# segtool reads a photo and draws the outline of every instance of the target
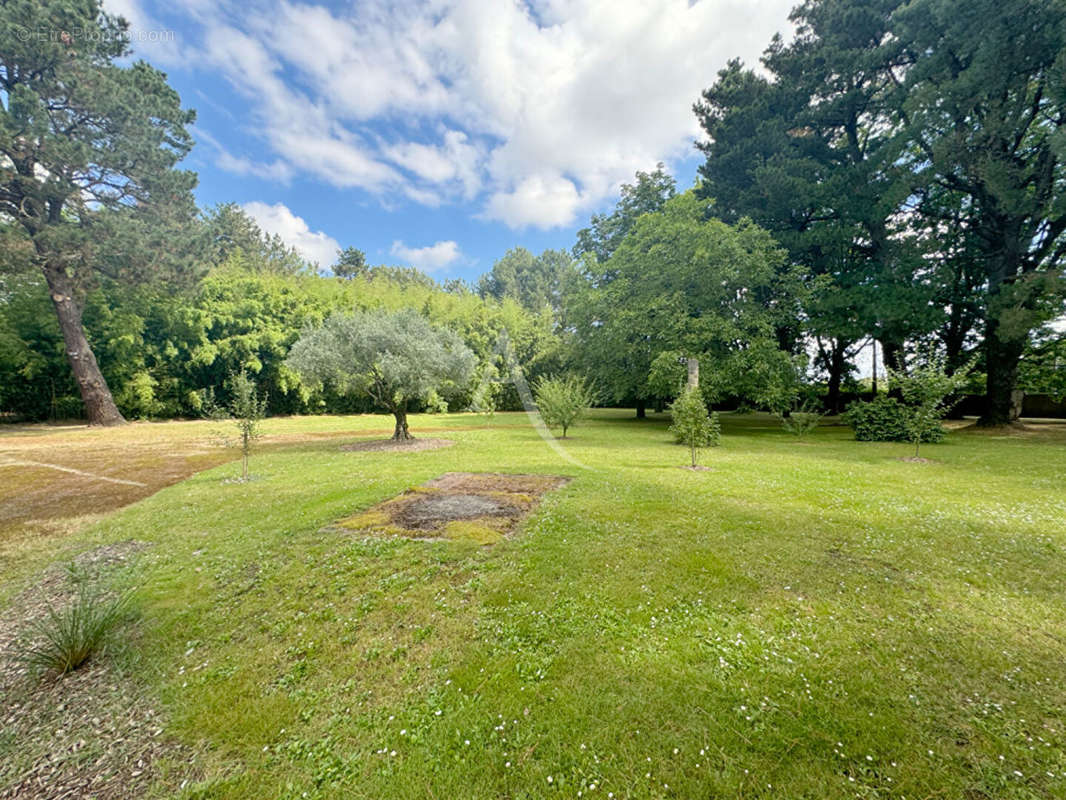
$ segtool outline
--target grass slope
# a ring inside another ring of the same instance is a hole
[[[854,443],[845,428],[825,428],[801,445],[767,417],[723,415],[723,446],[706,454],[707,473],[678,469],[688,455],[670,442],[665,419],[638,422],[616,412],[600,412],[562,445],[579,464],[565,462],[530,429],[523,415],[497,415],[490,428],[467,416],[413,418],[412,431],[456,439],[456,448],[415,453],[340,452],[338,438],[314,438],[253,457],[253,483],[225,483],[233,464],[203,472],[130,506],[74,537],[77,544],[132,539],[155,542],[131,577],[142,616],[140,641],[126,664],[159,697],[170,718],[170,734],[199,749],[203,780],[179,793],[184,798],[510,798],[575,797],[657,798],[1049,798],[1066,796],[1066,436],[958,433],[922,451],[934,464],[904,463],[909,446]],[[325,534],[320,528],[447,471],[560,473],[574,480],[548,496],[517,535],[492,547]],[[268,420],[268,431],[322,432],[380,427],[380,418]]]

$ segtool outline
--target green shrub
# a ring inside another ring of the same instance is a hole
[[[913,417],[908,408],[895,398],[880,394],[871,402],[855,402],[849,405],[842,418],[854,430],[856,439],[860,441],[887,441],[900,442],[913,441],[909,426],[913,424]],[[923,427],[921,433],[921,442],[939,442],[944,438],[946,431],[938,420],[930,420]]]
[[[533,388],[537,408],[546,425],[550,427],[560,427],[562,431],[562,438],[566,438],[568,428],[585,416],[596,399],[595,392],[584,378],[576,376],[558,377],[553,376],[538,378]]]
[[[126,596],[110,597],[93,590],[85,581],[78,581],[78,590],[70,604],[60,609],[51,606],[46,617],[31,624],[28,633],[30,641],[16,650],[16,658],[36,673],[54,671],[63,674],[78,669],[99,649],[112,629],[120,622],[127,608]]]
[[[806,409],[797,411],[793,411],[788,417],[782,416],[782,426],[784,430],[798,438],[802,438],[816,430],[820,423],[822,417],[822,413]]]
[[[721,431],[717,413],[708,414],[707,407],[700,390],[694,387],[688,387],[670,407],[673,422],[670,428],[678,443],[686,445],[690,448],[692,466],[696,467],[699,448],[716,446],[720,443]]]

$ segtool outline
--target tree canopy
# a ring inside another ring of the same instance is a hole
[[[307,331],[292,345],[286,364],[311,384],[328,384],[339,391],[366,394],[395,417],[394,440],[410,439],[406,414],[411,402],[426,399],[432,391],[444,397],[465,389],[473,374],[476,358],[453,331],[433,325],[411,308],[395,312],[379,310],[332,315],[319,327]]]

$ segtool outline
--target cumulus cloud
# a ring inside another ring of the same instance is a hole
[[[265,0],[259,14],[240,14],[232,7],[195,4],[187,12],[203,26],[198,62],[248,97],[258,134],[277,157],[299,172],[341,188],[359,188],[387,201],[401,197],[429,205],[458,201],[479,203],[483,216],[517,227],[559,227],[604,204],[635,171],[690,154],[699,130],[690,106],[729,58],[739,56],[752,64],[775,31],[787,32],[787,14],[794,0],[575,0],[366,0],[345,11],[293,0]],[[231,21],[244,18],[239,31]],[[120,0],[134,8],[138,0]]]
[[[243,210],[251,216],[263,231],[271,235],[277,235],[287,244],[292,247],[304,258],[323,267],[328,267],[334,263],[340,246],[336,240],[322,231],[312,231],[304,219],[294,214],[286,205],[279,203],[272,205],[257,201],[242,204]]]
[[[461,259],[462,255],[458,244],[454,241],[439,241],[432,245],[419,248],[408,247],[401,241],[397,240],[393,242],[390,252],[407,264],[426,272],[430,272],[442,269],[453,264]]]

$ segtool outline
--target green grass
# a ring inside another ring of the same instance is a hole
[[[1066,436],[959,433],[922,451],[932,464],[905,463],[909,445],[855,443],[844,428],[823,427],[801,444],[768,417],[723,415],[723,445],[704,454],[707,473],[681,470],[688,453],[671,442],[664,417],[639,423],[618,412],[598,412],[561,445],[579,464],[563,460],[517,415],[497,415],[489,428],[472,416],[412,418],[414,434],[463,425],[454,448],[405,454],[339,452],[337,439],[322,439],[252,457],[252,483],[223,483],[239,469],[231,464],[200,474],[116,513],[77,537],[82,544],[133,538],[154,542],[133,573],[143,633],[129,659],[170,716],[169,733],[200,749],[203,781],[183,791],[160,786],[160,795],[190,798],[596,798],[1054,798],[1066,796]],[[488,548],[472,542],[424,542],[320,532],[321,528],[442,473],[457,470],[563,474],[574,480],[547,496],[517,534]],[[382,427],[372,418],[266,421],[321,431]]]

